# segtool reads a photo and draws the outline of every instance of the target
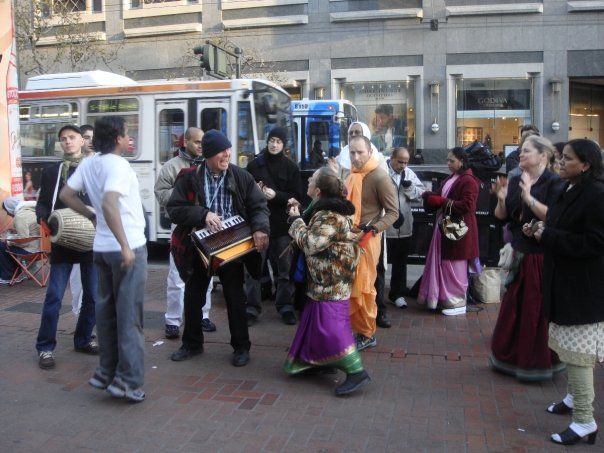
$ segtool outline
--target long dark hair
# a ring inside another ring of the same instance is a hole
[[[589,164],[589,168],[583,173],[582,178],[584,180],[604,180],[604,168],[602,151],[597,143],[588,139],[575,139],[568,142],[566,145],[570,147],[581,162]]]

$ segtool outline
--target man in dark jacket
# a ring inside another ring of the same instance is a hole
[[[275,127],[268,133],[267,148],[248,164],[247,169],[252,175],[258,184],[267,200],[270,213],[270,243],[267,254],[277,281],[276,288],[276,309],[281,316],[285,324],[294,325],[296,321],[293,304],[294,286],[290,278],[291,259],[292,253],[285,251],[291,240],[288,233],[287,212],[287,203],[289,199],[294,198],[300,200],[300,192],[301,182],[299,169],[295,162],[284,155],[284,149],[287,143],[288,129],[281,127]],[[255,279],[251,279],[246,283],[247,303],[247,315],[250,322],[256,320],[261,311],[260,282]]]
[[[200,298],[204,301],[210,278],[197,253],[190,253],[191,244],[174,244],[179,230],[204,227],[214,232],[222,229],[222,220],[235,215],[241,215],[250,226],[256,248],[261,252],[268,247],[269,220],[266,199],[250,174],[230,163],[231,144],[227,137],[217,130],[210,130],[205,133],[202,140],[204,162],[196,168],[183,169],[176,180],[172,194],[166,206],[168,214],[177,227],[173,236],[172,252],[180,274],[185,282],[184,307],[184,332],[182,336],[182,347],[171,356],[172,361],[183,361],[203,352],[202,309]],[[245,312],[244,265],[242,260],[235,260],[219,268],[217,273],[220,278],[227,306],[231,343],[234,350],[232,361],[233,366],[245,366],[249,361],[250,343]],[[260,274],[259,259],[253,273]],[[190,260],[181,258],[190,255]]]
[[[75,351],[93,354],[98,354],[98,346],[92,339],[92,331],[95,324],[95,303],[97,291],[97,274],[92,261],[92,251],[84,252],[77,251],[52,243],[50,256],[51,268],[36,345],[39,358],[39,366],[44,369],[55,367],[54,352],[56,345],[56,334],[61,304],[74,264],[80,264],[83,293],[82,303],[74,335]],[[69,177],[75,172],[77,166],[83,157],[82,150],[84,140],[78,126],[66,125],[61,128],[58,135],[63,152],[63,162],[46,167],[42,175],[38,201],[36,207],[36,217],[42,227],[48,230],[47,221],[52,211],[68,207],[57,196]],[[86,193],[80,193],[79,198],[88,206],[92,205]]]

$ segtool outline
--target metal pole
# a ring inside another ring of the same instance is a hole
[[[236,61],[236,78],[241,78],[241,55],[243,54],[242,50],[238,47],[237,46],[234,50]]]

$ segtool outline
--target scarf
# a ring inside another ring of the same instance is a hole
[[[347,198],[355,206],[355,212],[353,220],[353,224],[357,227],[360,223],[361,219],[362,195],[362,190],[363,180],[366,175],[377,168],[379,165],[379,161],[376,153],[372,153],[370,158],[361,169],[353,167],[350,174],[347,179],[346,183],[347,191],[348,191]]]
[[[65,183],[67,180],[69,175],[69,171],[71,167],[76,168],[83,158],[83,154],[81,154],[77,157],[74,157],[66,155],[63,156],[62,164],[61,177],[62,182]]]
[[[203,160],[203,156],[196,156],[194,157],[192,156],[184,150],[180,149],[179,152],[179,157],[183,159],[193,166],[199,166]]]

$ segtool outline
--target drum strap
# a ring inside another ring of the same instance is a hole
[[[60,167],[59,165],[58,171],[55,188],[54,191],[52,203],[51,212],[55,210],[55,205],[58,193],[59,184],[61,179],[63,163],[61,162]]]

